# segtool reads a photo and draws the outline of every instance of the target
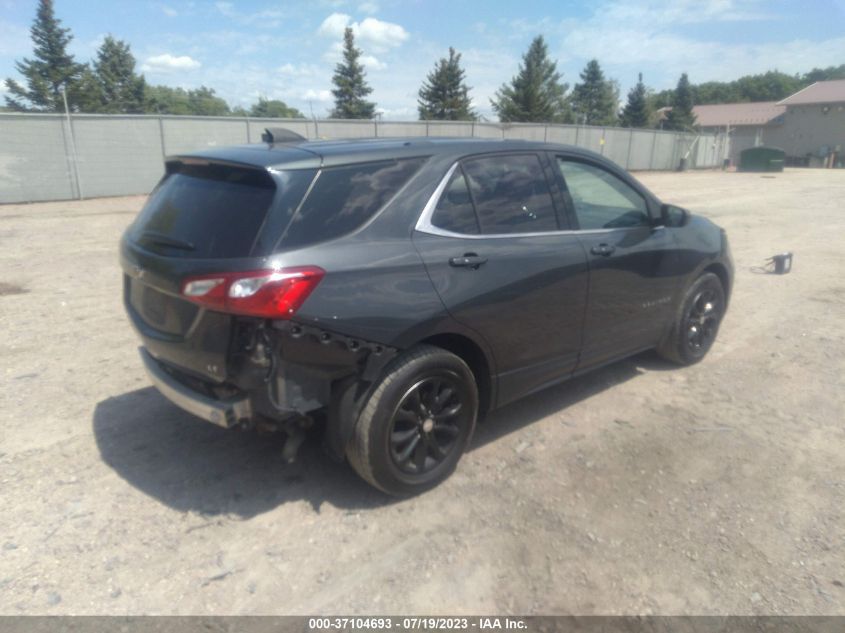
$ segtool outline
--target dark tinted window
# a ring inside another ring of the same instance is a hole
[[[153,192],[133,225],[132,238],[149,250],[173,257],[212,258],[248,257],[276,194],[276,186],[270,175],[261,170],[243,169],[220,165],[178,165],[170,167],[170,172]]]
[[[644,198],[629,185],[611,173],[601,168],[590,164],[559,158],[558,163],[574,206],[579,225],[581,230],[646,226],[650,224],[647,207]]]
[[[500,156],[468,160],[463,165],[470,187],[483,233],[490,234],[555,231],[558,227],[551,195],[539,158],[534,154]]]
[[[282,237],[281,246],[288,248],[298,247],[331,239],[348,233],[358,228],[368,220],[395,194],[400,190],[423,163],[424,159],[397,160],[325,169],[319,175],[313,187]]]
[[[453,175],[447,187],[443,193],[433,214],[431,222],[433,226],[456,233],[471,234],[479,234],[479,229],[477,220],[467,184],[463,173],[459,167]]]

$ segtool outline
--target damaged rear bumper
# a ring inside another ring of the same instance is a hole
[[[161,366],[145,349],[141,348],[140,353],[146,371],[151,381],[158,391],[174,404],[186,411],[202,419],[224,428],[232,428],[242,421],[249,420],[252,416],[250,400],[246,396],[222,400],[209,397],[194,390],[181,383],[168,373]]]

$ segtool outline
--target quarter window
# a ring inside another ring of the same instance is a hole
[[[558,163],[572,201],[579,226],[582,230],[636,227],[650,225],[650,219],[644,198],[626,183],[606,170],[586,163],[558,158]]]
[[[281,240],[281,246],[288,248],[298,248],[335,238],[358,229],[379,211],[415,174],[425,160],[411,159],[355,165],[324,169],[318,176],[311,190],[290,222]]]
[[[465,177],[459,166],[454,173],[441,197],[433,214],[431,222],[433,226],[456,233],[471,234],[479,234],[479,227],[474,208]]]
[[[538,156],[531,154],[519,154],[466,160],[463,167],[483,234],[498,234],[554,231],[558,229],[557,221],[550,191]]]

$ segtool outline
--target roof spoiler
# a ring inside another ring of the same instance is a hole
[[[264,143],[294,143],[308,140],[301,135],[285,128],[273,127],[275,128],[266,128],[261,138]]]

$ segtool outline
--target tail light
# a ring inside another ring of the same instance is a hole
[[[315,266],[307,266],[257,271],[213,274],[191,277],[185,280],[182,286],[182,294],[186,299],[213,310],[235,314],[275,319],[288,319],[297,311],[324,276],[325,270]]]

